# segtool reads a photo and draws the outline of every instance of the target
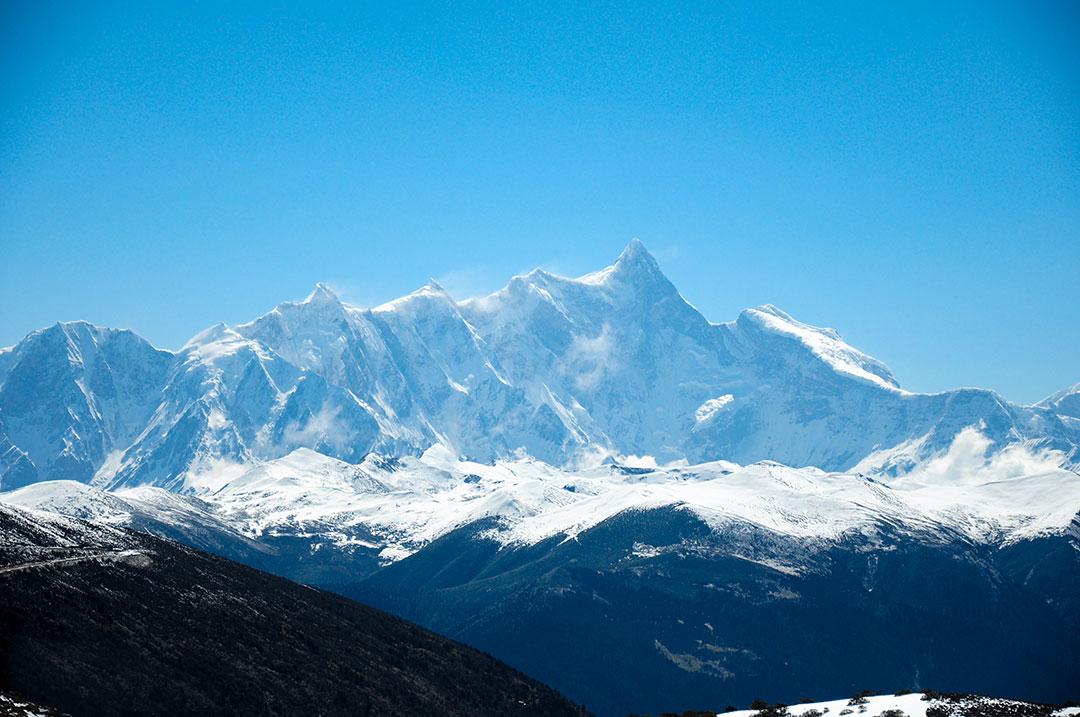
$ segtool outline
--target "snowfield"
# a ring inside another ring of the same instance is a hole
[[[974,696],[957,696],[925,698],[925,693],[911,693],[904,695],[879,695],[863,697],[864,704],[851,705],[851,698],[794,705],[787,708],[792,717],[802,717],[810,713],[832,717],[865,715],[865,717],[878,717],[891,710],[898,710],[908,717],[927,717],[927,710],[933,708],[950,717],[972,717],[985,714],[987,709],[1014,709],[1016,715],[1071,717],[1080,713],[1080,708],[1075,707],[1058,709],[1051,709],[1025,702],[998,698]],[[739,710],[721,713],[722,717],[754,717],[759,714],[759,710]]]
[[[556,535],[568,539],[624,511],[672,506],[691,511],[719,530],[730,524],[750,524],[780,535],[828,545],[855,533],[872,534],[886,525],[927,541],[949,542],[960,536],[976,543],[1003,544],[1069,531],[1080,511],[1080,475],[1054,466],[1056,455],[971,455],[971,444],[985,452],[986,444],[974,430],[963,432],[948,452],[909,474],[897,478],[786,467],[769,461],[743,466],[727,462],[638,468],[613,463],[571,471],[528,458],[481,463],[459,459],[439,445],[417,458],[390,459],[373,455],[354,465],[302,447],[279,459],[248,466],[223,464],[217,469],[184,477],[188,497],[152,487],[124,488],[111,493],[70,481],[42,482],[0,495],[0,501],[125,526],[139,515],[178,526],[220,527],[253,538],[276,534],[317,538],[339,547],[358,545],[380,551],[381,561],[393,563],[454,529],[490,517],[499,522],[484,534],[504,544],[533,544]]]

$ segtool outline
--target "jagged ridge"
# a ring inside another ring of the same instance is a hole
[[[538,270],[513,279],[504,289],[486,297],[457,302],[434,282],[401,299],[368,310],[347,305],[321,283],[303,302],[287,302],[248,324],[208,328],[176,352],[160,351],[130,332],[101,329],[84,323],[58,324],[0,352],[0,490],[51,479],[68,479],[114,487],[148,484],[184,490],[188,476],[222,464],[273,460],[303,446],[354,463],[373,451],[388,455],[418,455],[436,443],[463,457],[485,462],[523,453],[560,466],[593,465],[608,456],[648,455],[662,461],[773,460],[789,465],[904,473],[920,460],[944,450],[964,427],[979,426],[998,450],[1019,441],[1037,441],[1074,461],[1080,430],[1069,392],[1028,408],[1011,404],[990,391],[967,389],[931,395],[905,392],[885,365],[847,345],[834,330],[807,326],[772,305],[746,310],[732,323],[712,324],[682,298],[641,243],[634,240],[611,267],[573,280]]]

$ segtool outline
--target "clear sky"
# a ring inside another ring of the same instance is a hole
[[[498,288],[512,275],[539,265],[571,276],[604,266],[635,236],[642,238],[686,298],[714,321],[731,320],[743,307],[772,302],[805,322],[836,327],[851,343],[889,363],[903,386],[920,391],[979,384],[1026,403],[1080,380],[1080,5],[1074,2],[878,2],[653,4],[524,2],[484,5],[397,3],[33,2],[0,2],[0,345],[12,344],[31,329],[74,318],[135,329],[159,346],[174,348],[210,323],[245,321],[325,280],[356,304],[372,305],[406,293],[435,276],[460,298]]]

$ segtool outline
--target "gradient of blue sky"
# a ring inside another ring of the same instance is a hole
[[[370,305],[408,292],[434,275],[459,297],[497,289],[511,275],[538,265],[574,275],[607,265],[631,237],[640,236],[687,299],[714,321],[729,320],[743,307],[771,301],[806,322],[837,327],[850,342],[881,359],[914,391],[980,384],[1026,402],[1080,380],[1080,11],[1075,3],[730,3],[631,5],[625,3],[359,4],[16,2],[0,4],[0,346],[35,328],[75,317],[136,330],[158,345],[172,348],[212,322],[242,322],[327,280],[355,303]]]

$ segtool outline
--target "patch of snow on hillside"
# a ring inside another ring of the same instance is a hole
[[[705,423],[710,420],[719,412],[734,401],[733,394],[727,394],[707,400],[695,410],[695,419],[697,424]]]
[[[788,710],[793,717],[801,717],[807,713],[813,711],[832,717],[838,717],[846,710],[850,710],[853,715],[865,715],[865,717],[877,717],[887,710],[899,709],[908,717],[926,717],[926,711],[931,703],[923,699],[923,693],[913,693],[905,695],[885,695],[867,696],[865,705],[849,705],[849,698],[819,702],[808,703],[788,706]],[[758,714],[759,710],[740,710],[722,713],[723,717],[753,717]],[[859,708],[865,706],[865,712]]]

